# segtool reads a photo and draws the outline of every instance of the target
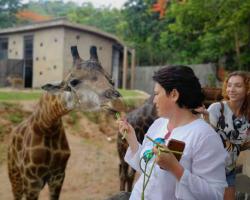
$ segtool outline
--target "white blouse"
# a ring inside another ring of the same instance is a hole
[[[221,106],[220,102],[217,102],[210,105],[208,109],[209,115],[209,120],[211,124],[212,125],[217,128],[217,132],[225,142],[225,148],[228,152],[228,155],[226,159],[226,172],[229,172],[235,169],[238,156],[240,153],[240,146],[246,142],[250,141],[250,136],[248,132],[250,128],[250,124],[246,117],[245,116],[239,117],[234,119],[234,115],[232,111],[225,100],[224,102],[223,100],[224,110],[223,114],[225,118],[225,127],[217,127],[217,124],[221,115]]]
[[[224,189],[227,185],[225,175],[225,164],[226,152],[218,135],[211,126],[201,119],[197,119],[190,123],[180,127],[175,128],[172,132],[169,138],[165,143],[167,145],[169,140],[172,139],[180,140],[185,142],[185,148],[180,163],[184,169],[184,173],[179,182],[170,172],[163,170],[156,164],[153,169],[149,182],[144,193],[145,200],[195,200],[223,200]],[[145,151],[153,148],[153,143],[145,137],[142,145],[138,143],[139,147],[138,151],[133,155],[129,147],[125,156],[125,160],[129,165],[140,173],[141,173],[139,178],[135,184],[131,195],[130,200],[140,200],[143,184],[143,178],[144,176],[141,170],[145,168],[145,163],[142,159],[140,167],[140,161]],[[159,118],[152,124],[146,134],[153,139],[159,138],[163,138],[167,132],[167,128],[168,120],[164,118]],[[154,158],[152,158],[147,165],[147,173],[148,175],[153,163]]]

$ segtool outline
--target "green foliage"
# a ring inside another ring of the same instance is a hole
[[[193,64],[198,63],[218,62],[221,57],[226,57],[226,67],[231,70],[237,69],[241,69],[245,70],[249,69],[249,57],[250,29],[250,25],[249,21],[250,17],[250,0],[212,0],[208,1],[204,0],[190,0],[180,4],[179,1],[172,1],[168,4],[166,16],[161,21],[155,13],[150,12],[150,8],[155,1],[145,0],[129,0],[125,7],[124,11],[128,26],[127,40],[135,43],[140,65],[153,65],[165,63]],[[239,52],[237,52],[236,43],[239,45]]]
[[[12,27],[13,26],[17,23],[17,20],[15,15],[20,8],[21,10],[22,5],[21,4],[21,0],[0,0],[0,28]]]
[[[208,74],[209,87],[216,87],[216,76],[213,74]]]
[[[85,3],[81,5],[81,6],[74,10],[69,11],[67,14],[67,18],[74,22],[82,24],[89,25],[96,27],[102,30],[110,33],[117,34],[121,28],[119,27],[123,27],[123,23],[122,16],[119,10],[115,9],[111,9],[107,7],[95,9],[91,3]]]
[[[122,15],[120,11],[116,9],[111,9],[107,7],[101,8],[96,8],[90,3],[83,3],[79,7],[79,5],[73,2],[69,2],[65,3],[61,0],[55,1],[43,1],[41,0],[37,2],[35,1],[30,2],[27,6],[28,9],[43,15],[57,17],[67,17],[71,21],[77,23],[94,26],[104,31],[116,34],[122,29],[124,20],[122,20]]]
[[[31,10],[42,15],[58,17],[66,16],[68,12],[69,12],[78,8],[78,5],[75,3],[70,1],[66,3],[65,4],[62,0],[50,1],[46,1],[41,0],[37,1],[31,1],[31,2],[27,4],[27,9]]]
[[[159,19],[159,13],[152,12],[152,7],[156,0],[127,0],[122,10],[113,9],[106,7],[100,8],[96,8],[90,3],[84,3],[80,6],[72,2],[65,3],[61,0],[53,1],[44,1],[40,0],[37,2],[34,1],[27,4],[28,9],[44,15],[48,15],[56,17],[64,16],[77,23],[94,26],[104,31],[114,34],[136,49],[137,61],[137,65],[151,65],[178,64],[188,64],[207,63],[211,62],[216,63],[222,58],[225,58],[225,65],[227,69],[232,70],[240,69],[243,70],[249,70],[250,60],[249,56],[250,52],[250,0],[189,0],[184,3],[176,0],[169,1],[166,10],[165,18]],[[5,0],[1,2],[7,2],[20,1],[16,0],[9,1]]]
[[[152,13],[151,10],[152,6],[155,1],[153,0],[128,0],[123,11],[124,19],[127,24],[126,29],[123,36],[124,40],[131,44],[136,48],[137,52],[138,61],[140,65],[146,65],[165,64],[166,60],[165,54],[161,47],[162,47],[159,42],[161,30],[165,27],[168,21],[160,21],[158,13]]]

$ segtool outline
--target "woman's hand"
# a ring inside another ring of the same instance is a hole
[[[184,169],[180,164],[176,158],[173,153],[168,153],[160,151],[158,147],[157,149],[156,145],[153,149],[153,151],[156,156],[156,162],[162,169],[170,171],[179,181],[184,172]],[[163,145],[161,146],[166,150],[168,150],[167,146]]]
[[[203,119],[207,121],[208,123],[209,121],[209,113],[205,107],[204,105],[200,107],[199,107],[193,110],[199,113]]]
[[[193,109],[197,112],[201,114],[208,115],[209,114],[205,107],[206,106],[203,106],[199,107],[195,109]]]
[[[119,131],[126,139],[129,144],[130,147],[132,152],[135,153],[138,149],[138,143],[135,132],[134,128],[128,123],[126,119],[119,119],[118,121],[119,127]]]

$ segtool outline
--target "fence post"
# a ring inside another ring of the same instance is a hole
[[[135,84],[135,78],[136,74],[135,73],[135,49],[132,49],[132,53],[131,64],[131,86],[130,84],[132,90],[133,88],[134,90]]]
[[[127,46],[124,46],[123,59],[123,73],[122,88],[125,89],[126,89],[127,75],[127,62],[128,64],[127,60],[128,58],[127,54],[128,56],[127,51]]]

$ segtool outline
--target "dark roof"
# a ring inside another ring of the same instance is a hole
[[[24,25],[10,28],[2,29],[0,29],[0,35],[4,35],[9,34],[23,32],[33,31],[41,29],[45,29],[53,27],[63,27],[75,29],[81,31],[87,32],[93,34],[112,40],[117,43],[123,46],[124,46],[123,42],[121,41],[115,36],[106,32],[102,31],[94,27],[78,24],[70,22],[67,19],[63,18],[58,18],[56,19],[45,21],[34,23],[28,25]]]

